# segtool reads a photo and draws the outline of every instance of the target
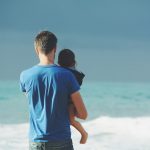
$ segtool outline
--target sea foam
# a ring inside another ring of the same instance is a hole
[[[150,150],[150,141],[149,143],[150,135],[150,117],[125,118],[119,118],[103,117],[99,117],[99,118],[83,123],[82,124],[89,134],[89,137],[87,143],[83,145],[79,144],[80,136],[79,132],[72,127],[71,126],[72,133],[72,137],[74,145],[75,150],[129,150]],[[0,125],[0,150],[27,150],[28,148],[28,124],[18,124],[14,125]]]

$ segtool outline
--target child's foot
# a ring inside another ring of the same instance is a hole
[[[86,132],[85,131],[82,135],[80,142],[80,144],[85,144],[87,140],[88,136],[88,133]]]

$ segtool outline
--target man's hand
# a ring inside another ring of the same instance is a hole
[[[84,121],[87,117],[87,111],[81,96],[79,92],[76,92],[71,95],[71,99],[73,103],[76,110],[76,117],[81,118],[79,119],[84,119]]]

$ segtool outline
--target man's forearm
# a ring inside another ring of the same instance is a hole
[[[88,115],[87,116],[87,111],[81,96],[80,97],[80,93],[78,92],[77,92],[73,94],[72,93],[71,97],[76,110],[76,117],[77,117],[84,120],[86,119]]]

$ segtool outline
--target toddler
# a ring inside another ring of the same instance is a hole
[[[82,85],[82,82],[85,75],[83,73],[76,70],[76,65],[75,56],[73,52],[71,50],[67,49],[62,49],[64,50],[61,50],[58,56],[58,64],[62,67],[66,68],[67,69],[73,73],[80,86]],[[88,137],[88,134],[83,127],[79,122],[75,120],[76,114],[76,110],[73,104],[70,99],[69,108],[69,110],[70,124],[78,130],[81,134],[81,138],[80,142],[81,144],[85,144]]]

